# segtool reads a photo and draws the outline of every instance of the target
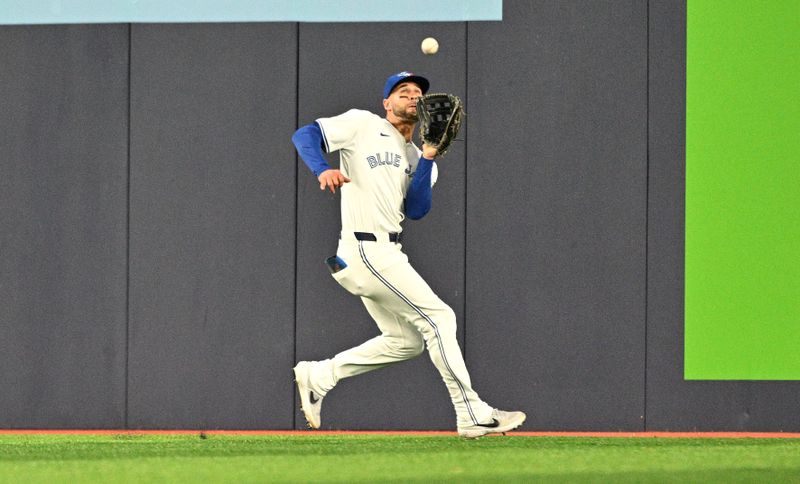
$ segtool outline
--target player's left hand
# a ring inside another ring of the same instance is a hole
[[[423,157],[427,159],[432,160],[438,155],[438,150],[434,147],[427,144],[423,144],[422,149],[423,153]]]

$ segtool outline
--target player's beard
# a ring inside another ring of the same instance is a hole
[[[416,108],[412,111],[410,107],[405,109],[395,109],[393,110],[396,117],[402,121],[412,123],[416,123],[418,120],[418,116]]]

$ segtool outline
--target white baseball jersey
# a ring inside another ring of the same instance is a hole
[[[401,223],[404,219],[403,202],[422,151],[412,142],[407,142],[402,134],[386,119],[367,111],[352,109],[338,116],[316,120],[322,131],[327,152],[340,151],[340,171],[352,181],[341,186],[341,214],[343,231],[381,232],[402,232]],[[434,162],[431,175],[433,185],[437,176],[437,168]]]

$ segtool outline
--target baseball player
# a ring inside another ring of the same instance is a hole
[[[341,191],[341,235],[336,255],[326,261],[334,279],[350,293],[359,297],[381,331],[380,335],[323,361],[301,361],[293,369],[303,412],[311,428],[320,428],[322,400],[340,380],[418,356],[426,349],[448,388],[455,410],[459,436],[470,438],[509,431],[521,425],[527,416],[523,413],[496,410],[480,399],[472,386],[456,336],[456,318],[453,310],[438,297],[409,263],[399,244],[404,217],[420,220],[431,208],[432,187],[436,180],[436,148],[423,144],[421,151],[411,140],[417,120],[416,102],[429,88],[429,80],[409,72],[401,72],[388,77],[383,90],[384,118],[367,111],[353,109],[337,116],[319,119],[297,130],[292,139],[300,156],[319,180],[321,190]],[[323,149],[327,152],[340,151],[340,169],[330,168],[323,156]]]

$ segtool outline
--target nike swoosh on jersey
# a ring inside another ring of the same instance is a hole
[[[379,134],[384,137],[389,137],[390,135],[382,133]]]

